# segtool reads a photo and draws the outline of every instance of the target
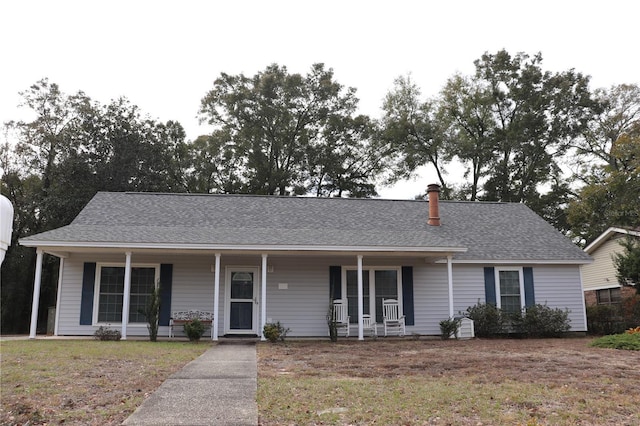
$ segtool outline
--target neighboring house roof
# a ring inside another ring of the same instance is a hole
[[[631,230],[617,227],[610,227],[605,231],[586,247],[585,247],[584,251],[589,254],[593,253],[596,249],[606,242],[611,238],[618,235],[628,235],[638,237],[640,237],[640,231],[635,230]]]
[[[114,193],[100,192],[94,197],[70,225],[22,239],[21,244],[28,246],[69,247],[112,247],[237,249],[341,250],[428,252],[432,251],[456,253],[455,260],[514,260],[577,263],[590,262],[590,257],[523,204],[440,201],[441,226],[428,226],[428,202],[420,200],[397,200],[225,195],[135,193]]]

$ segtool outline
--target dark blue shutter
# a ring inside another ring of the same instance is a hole
[[[171,313],[172,282],[172,276],[173,264],[160,264],[160,307],[159,320],[158,324],[161,326],[168,326],[170,321]]]
[[[523,270],[524,285],[525,299],[525,306],[528,307],[535,305],[534,286],[533,276],[533,272],[531,267],[524,267]]]
[[[88,262],[84,264],[81,299],[80,316],[79,325],[92,325],[93,313],[94,291],[95,285],[96,263],[90,263]]]
[[[484,270],[485,292],[485,298],[487,304],[492,304],[497,306],[496,296],[495,277],[495,271],[494,267],[485,267]]]
[[[403,308],[405,317],[405,321],[406,325],[414,325],[414,305],[413,282],[413,267],[409,266],[403,266],[402,269],[402,286]]]
[[[341,277],[342,273],[341,270],[341,266],[330,266],[330,297],[334,300],[341,299],[341,287],[342,289],[341,281]]]

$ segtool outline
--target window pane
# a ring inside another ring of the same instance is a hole
[[[122,294],[117,295],[113,294],[100,294],[99,299],[99,303],[98,322],[122,322],[122,308],[123,298]]]
[[[130,299],[129,322],[131,323],[135,322],[142,323],[146,322],[146,318],[143,313],[150,299],[150,295],[137,295],[131,294]]]
[[[375,271],[375,292],[376,322],[379,323],[383,322],[383,318],[382,299],[394,299],[398,300],[397,271],[395,270],[381,270],[379,271]]]
[[[100,292],[98,306],[98,322],[122,322],[122,309],[124,282],[124,267],[102,267],[100,273]]]
[[[609,289],[604,289],[606,290],[597,290],[596,295],[597,293],[597,302],[600,304],[609,304],[611,303]]]
[[[510,313],[516,313],[521,311],[521,305],[519,271],[499,271],[501,305],[501,309],[505,312]]]
[[[132,268],[131,277],[131,294],[140,293],[147,294],[151,292],[155,285],[155,268]]]
[[[610,297],[611,303],[620,303],[622,299],[621,294],[621,289],[619,288],[612,288],[614,289],[610,289]]]
[[[597,301],[598,304],[614,304],[621,303],[621,288],[612,288],[610,289],[604,289],[596,291]]]
[[[251,330],[253,327],[253,302],[230,302],[230,328],[234,330]]]
[[[519,272],[517,271],[499,271],[500,279],[500,293],[504,295],[504,294],[515,295],[520,293]]]
[[[253,272],[234,272],[232,275],[231,284],[231,288],[230,290],[232,299],[253,299]]]
[[[146,318],[143,313],[147,306],[150,300],[151,294],[155,286],[155,268],[132,268],[131,275],[131,289],[130,298],[129,321],[131,323],[138,322],[136,323],[146,322]]]
[[[101,267],[100,286],[100,293],[118,293],[122,294],[124,290],[124,267]]]
[[[511,313],[517,313],[521,311],[520,296],[501,296],[501,308],[504,312]]]
[[[350,319],[350,323],[358,323],[358,309],[357,286],[357,282],[358,270],[349,270],[346,272],[347,278],[347,290],[348,312]],[[369,270],[363,270],[363,314],[369,314],[370,309],[369,288]]]

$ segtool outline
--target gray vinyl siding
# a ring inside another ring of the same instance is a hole
[[[79,326],[83,272],[83,260],[72,256],[64,261],[63,282],[60,289],[60,311],[58,314],[59,327],[58,328],[58,334],[63,335],[91,335],[96,329],[91,326]]]
[[[433,265],[414,267],[413,271],[414,283],[414,306],[415,326],[411,327],[407,327],[407,334],[415,333],[425,335],[440,335],[439,322],[449,317],[449,306],[448,283],[447,269],[446,265],[440,264],[431,264]]]
[[[329,302],[329,266],[336,265],[352,267],[356,265],[356,256],[333,257],[287,256],[268,257],[268,265],[274,270],[267,273],[267,320],[280,322],[290,330],[290,337],[327,337],[326,315]],[[132,263],[160,264],[164,263],[173,264],[172,295],[171,311],[195,309],[213,311],[214,293],[214,274],[212,270],[215,260],[214,255],[137,255],[133,253]],[[413,260],[415,326],[407,326],[407,334],[439,335],[439,321],[449,317],[447,265],[440,263],[423,264]],[[533,267],[536,302],[570,309],[573,331],[585,331],[584,311],[578,266],[537,266]],[[97,326],[79,326],[83,268],[85,262],[125,264],[124,254],[73,254],[65,260],[61,295],[58,331],[60,335],[92,335]],[[454,315],[479,301],[484,302],[484,284],[483,265],[453,264]],[[221,260],[218,330],[220,336],[224,335],[226,267],[261,267],[260,255],[234,256],[222,255]],[[369,259],[365,256],[364,267],[379,266],[399,267],[413,265],[399,258]],[[128,336],[147,336],[146,325],[129,324],[127,328]],[[159,336],[168,336],[168,327],[160,327]],[[260,325],[260,310],[258,305],[256,320]],[[288,289],[280,289],[278,284],[286,284]],[[111,328],[120,328],[120,324],[113,324]],[[380,323],[378,332],[384,332]],[[176,330],[179,336],[182,330]]]
[[[328,336],[326,317],[329,305],[329,268],[331,264],[328,260],[306,257],[294,259],[277,259],[272,263],[275,271],[267,274],[267,321],[280,321],[283,326],[290,329],[289,336],[295,337],[316,336]],[[279,289],[279,284],[286,284],[287,289]]]
[[[457,315],[462,312],[465,312],[468,308],[477,304],[486,302],[484,283],[484,266],[471,264],[470,265],[460,264],[454,264],[452,269],[454,301],[454,314]]]
[[[583,299],[580,278],[580,271],[577,265],[525,265],[516,266],[531,266],[533,271],[535,301],[539,304],[546,304],[551,308],[570,309],[570,315],[572,331],[586,331]],[[496,267],[501,265],[475,265],[453,264],[454,312],[465,311],[467,307],[472,306],[480,302],[485,303],[483,267],[488,266]]]
[[[586,331],[584,303],[583,293],[580,281],[580,272],[578,266],[533,266],[534,283],[536,303],[541,304],[546,304],[552,308],[570,309],[569,317],[571,321],[571,331]]]

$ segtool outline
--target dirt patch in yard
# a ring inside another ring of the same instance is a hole
[[[295,342],[284,345],[262,345],[259,352],[260,376],[280,375],[285,372],[299,376],[330,374],[337,377],[388,378],[411,375],[438,377],[444,376],[455,377],[484,376],[487,381],[500,382],[509,379],[537,382],[542,380],[550,384],[563,385],[573,381],[580,386],[595,379],[628,378],[633,389],[640,390],[639,352],[592,348],[587,345],[592,339],[577,339],[525,339],[521,340],[481,339],[462,341],[429,341],[383,340],[360,342],[339,342],[335,344],[324,342]]]
[[[541,424],[640,424],[640,353],[632,351],[592,348],[588,338],[566,339],[479,339],[460,341],[393,339],[379,339],[375,341],[306,342],[300,341],[277,345],[260,345],[258,349],[259,363],[259,406],[261,410],[261,424],[292,424],[291,418],[278,418],[272,414],[278,406],[268,393],[269,384],[287,378],[293,387],[297,381],[315,378],[326,380],[362,380],[373,392],[380,383],[383,390],[401,381],[412,382],[416,388],[441,386],[453,388],[460,386],[461,392],[469,391],[469,413],[450,414],[460,407],[457,395],[451,395],[450,400],[440,401],[440,405],[453,404],[445,415],[433,416],[418,414],[407,421],[399,411],[396,417],[386,417],[385,423],[404,424]],[[373,407],[369,418],[366,413],[352,418],[342,413],[327,421],[319,417],[296,418],[292,423],[322,424],[366,424],[380,420]],[[489,388],[495,401],[482,413],[484,401],[476,400],[485,398]],[[288,398],[295,400],[297,393],[301,398],[314,399],[313,395],[297,389]],[[508,388],[519,396],[512,398],[499,392]],[[305,405],[310,412],[315,413],[315,408],[307,401]],[[428,406],[428,401],[416,401],[416,405]],[[374,405],[385,403],[374,398]],[[331,404],[331,401],[323,400],[319,404]],[[293,400],[289,409],[297,409]],[[287,389],[278,389],[283,394]]]

